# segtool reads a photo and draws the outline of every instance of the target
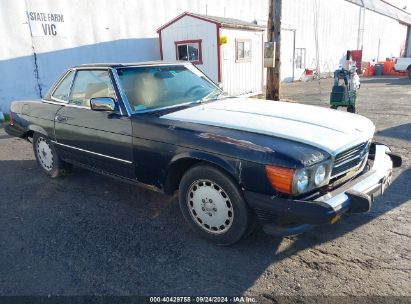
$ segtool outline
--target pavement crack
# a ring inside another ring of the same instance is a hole
[[[403,236],[409,238],[411,238],[411,236],[407,234],[402,233],[391,230],[387,230],[390,232],[399,236]]]

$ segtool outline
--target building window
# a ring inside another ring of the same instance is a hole
[[[177,60],[188,61],[192,62],[194,64],[202,64],[202,50],[201,46],[202,40],[186,40],[184,41],[177,41],[175,42],[176,52],[176,58]]]
[[[251,61],[252,52],[251,45],[251,40],[249,39],[236,39],[236,62],[247,62]]]
[[[306,67],[306,49],[304,48],[296,48],[295,51],[295,67],[298,69],[305,69]]]

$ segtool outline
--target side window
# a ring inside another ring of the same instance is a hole
[[[295,67],[298,69],[305,69],[306,67],[306,61],[305,63],[306,55],[306,49],[304,48],[296,48],[295,51]]]
[[[80,106],[90,107],[90,99],[98,97],[110,97],[115,99],[116,95],[107,70],[79,70],[76,74],[71,92],[69,103]]]
[[[70,71],[66,76],[60,83],[53,93],[52,96],[53,100],[58,101],[63,101],[68,102],[69,100],[70,86],[72,82],[74,75],[74,71]]]
[[[251,40],[249,39],[236,39],[236,62],[247,62],[251,61],[252,54],[251,53]]]

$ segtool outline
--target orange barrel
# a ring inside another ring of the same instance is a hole
[[[365,68],[364,76],[368,76],[366,77],[370,76],[370,62],[366,62],[365,67]]]

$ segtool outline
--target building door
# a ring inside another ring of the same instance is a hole
[[[295,76],[295,30],[291,30],[283,29],[281,32],[281,77],[282,81],[286,82],[290,82],[294,80]]]

